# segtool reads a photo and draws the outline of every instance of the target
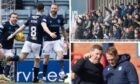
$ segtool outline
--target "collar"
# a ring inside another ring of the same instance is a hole
[[[42,15],[42,13],[41,12],[37,12],[36,15]]]
[[[51,12],[50,14],[51,18],[57,18],[57,13],[56,16],[52,16]]]
[[[92,59],[90,58],[89,57],[89,61],[94,64]]]
[[[10,22],[9,20],[10,25],[15,26],[17,24],[12,24],[11,20]]]

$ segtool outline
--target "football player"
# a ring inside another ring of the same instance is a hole
[[[46,75],[48,63],[49,57],[50,54],[51,56],[51,50],[54,50],[56,52],[57,58],[60,68],[60,73],[62,74],[61,77],[62,79],[67,76],[65,75],[64,70],[64,64],[63,59],[64,55],[63,57],[64,51],[62,44],[61,46],[61,42],[60,27],[62,31],[62,33],[63,35],[66,40],[66,32],[63,26],[64,24],[64,19],[62,15],[58,15],[57,13],[58,9],[58,5],[54,3],[51,6],[50,10],[50,14],[48,16],[44,17],[41,24],[45,31],[46,30],[50,30],[51,32],[55,32],[56,36],[54,35],[53,37],[52,34],[50,32],[44,33],[44,37],[43,50],[44,59],[43,64],[43,80],[46,81]]]
[[[23,48],[22,48],[20,56],[16,56],[12,58],[8,58],[7,60],[16,61],[22,61],[26,58],[28,54],[32,52],[34,56],[34,78],[33,82],[39,82],[38,75],[39,71],[40,55],[41,50],[41,46],[43,39],[43,32],[44,32],[42,27],[41,24],[42,18],[44,17],[43,13],[44,9],[44,5],[40,3],[41,4],[38,4],[36,8],[37,10],[37,11],[36,15],[29,16],[31,17],[29,18],[28,18],[27,22],[24,24],[18,29],[17,30],[17,31],[10,35],[8,38],[9,39],[13,38],[17,33],[22,31],[25,27],[25,26],[29,26],[29,31],[27,39],[24,44]]]
[[[4,55],[6,58],[10,56],[11,57],[15,56],[14,55],[13,49],[14,37],[12,39],[8,40],[7,39],[8,35],[9,36],[16,31],[16,30],[19,26],[17,23],[18,16],[16,12],[15,14],[14,12],[10,14],[9,17],[9,21],[6,21],[4,25],[2,26],[4,27],[0,27],[0,47],[2,48],[1,51],[2,53],[3,51]],[[12,62],[7,62],[6,66],[4,67],[6,68],[2,68],[2,62],[0,62],[0,71],[1,73],[0,74],[3,74],[3,69],[4,71],[5,76],[9,76],[10,72],[9,74]]]

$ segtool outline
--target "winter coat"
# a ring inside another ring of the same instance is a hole
[[[130,61],[130,56],[127,54],[122,54],[124,55],[120,55],[119,58],[117,65],[114,67],[112,67],[109,65],[105,68],[103,72],[105,84],[138,84],[138,76],[136,70],[134,66]]]

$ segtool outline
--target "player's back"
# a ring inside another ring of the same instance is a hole
[[[41,44],[43,40],[43,29],[41,25],[42,17],[43,19],[44,15],[32,15],[28,20],[26,24],[27,25],[29,26],[29,31],[28,35],[27,40],[32,42]]]

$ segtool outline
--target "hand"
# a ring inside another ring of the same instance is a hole
[[[65,42],[68,42],[69,40],[68,36],[67,38],[66,36],[64,39]]]
[[[21,39],[21,42],[25,42],[25,37],[22,41]]]
[[[0,48],[2,48],[3,47],[1,43],[0,44]]]
[[[12,33],[11,35],[7,37],[7,40],[9,40],[13,38],[14,37]]]
[[[90,53],[85,53],[87,54],[84,54],[83,58],[86,59],[86,58],[90,58],[91,57]]]
[[[50,32],[50,35],[52,38],[56,38],[57,37],[56,32],[52,32],[51,34]]]
[[[0,60],[3,60],[5,58],[3,49],[1,47],[0,52]]]

